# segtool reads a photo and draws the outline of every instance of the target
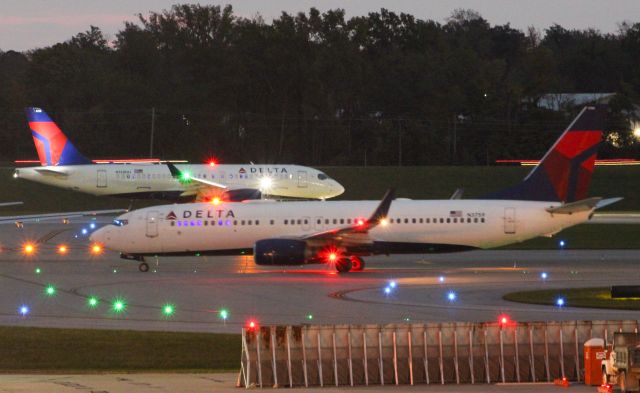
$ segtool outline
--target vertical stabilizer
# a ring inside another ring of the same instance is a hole
[[[91,164],[91,161],[85,157],[77,150],[60,129],[42,109],[33,107],[28,107],[26,111],[28,121],[41,164],[44,166]]]
[[[604,124],[605,105],[586,106],[578,115],[537,165],[520,184],[487,196],[482,199],[495,199],[572,202],[586,198],[588,193],[598,150],[601,144]]]

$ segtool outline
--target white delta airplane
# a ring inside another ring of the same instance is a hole
[[[138,199],[146,198],[197,201],[209,201],[215,198],[230,201],[239,201],[249,199],[260,199],[264,195],[281,198],[326,199],[341,195],[345,190],[339,183],[322,172],[309,167],[293,165],[240,165],[214,164],[182,165],[151,163],[117,163],[95,164],[80,153],[60,129],[41,108],[28,107],[26,111],[29,124],[40,161],[42,166],[16,169],[14,177],[99,196],[111,196]]]
[[[252,254],[257,265],[298,265],[316,263],[330,263],[340,272],[364,269],[363,257],[378,254],[449,252],[497,247],[541,236],[551,236],[566,228],[588,221],[596,209],[615,202],[622,198],[605,199],[587,196],[598,148],[602,139],[604,107],[585,107],[526,178],[519,184],[479,199],[419,200],[395,199],[390,189],[381,201],[296,201],[292,202],[252,201],[241,203],[196,203],[148,207],[121,215],[112,224],[102,227],[91,235],[91,239],[112,250],[121,252],[121,257],[140,261],[139,270],[148,271],[144,256],[180,255],[223,255]]]

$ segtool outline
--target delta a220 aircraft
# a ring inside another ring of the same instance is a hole
[[[364,266],[363,256],[403,253],[434,253],[493,248],[541,236],[550,236],[564,229],[589,220],[595,209],[616,202],[621,198],[603,199],[596,197],[588,198],[587,194],[602,133],[604,107],[585,107],[539,163],[521,183],[481,199],[418,200],[394,199],[392,190],[380,201],[318,201],[223,203],[217,206],[205,203],[156,206],[129,212],[117,218],[113,224],[101,228],[91,235],[91,239],[112,250],[121,251],[121,257],[140,260],[140,271],[149,270],[143,256],[210,254],[209,255],[253,254],[257,265],[296,265],[316,263],[334,264],[337,271],[362,270]]]
[[[283,198],[320,199],[332,198],[343,193],[345,188],[322,172],[309,167],[293,165],[239,165],[217,164],[180,165],[151,163],[120,163],[94,164],[79,152],[55,123],[42,109],[30,107],[25,110],[40,161],[42,166],[15,169],[14,177],[99,196],[111,196],[138,199],[152,198],[157,199],[203,201],[217,198],[229,201],[238,201],[248,199],[259,199],[264,195]]]

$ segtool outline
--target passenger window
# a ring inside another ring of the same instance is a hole
[[[298,226],[299,225],[303,224],[302,223],[302,222],[299,218],[297,221]]]
[[[449,219],[448,217],[446,220],[447,223],[450,223],[451,221],[450,217]]]
[[[175,226],[175,222],[173,221],[171,221],[170,224],[170,226]]]
[[[270,225],[274,225],[274,220],[270,220]]]
[[[259,220],[256,220],[255,223],[255,225],[259,225]]]
[[[317,224],[321,224],[321,220],[319,218],[317,221]]]
[[[337,219],[333,219],[333,224],[337,224]]]
[[[419,223],[423,223],[423,218],[420,218],[419,221]]]
[[[481,222],[484,223],[485,223],[485,218],[481,218]]]
[[[347,220],[347,224],[351,224],[351,220],[349,217]]]
[[[441,217],[439,221],[441,222],[439,223],[444,223],[444,219],[442,218]]]
[[[248,225],[252,225],[252,220],[248,220]]]
[[[405,218],[404,221],[405,224],[408,224],[409,223],[409,219],[407,218]]]
[[[284,221],[284,225],[287,225],[288,224],[288,220],[285,219]]]
[[[430,218],[426,218],[426,222],[427,224],[430,223]]]
[[[414,217],[412,220],[413,225],[414,224],[416,224],[416,220]]]
[[[344,219],[341,218],[340,220],[340,224],[344,224]]]
[[[238,221],[236,220],[234,220],[233,223],[234,226],[238,225]]]
[[[245,220],[241,220],[241,225],[245,225]]]
[[[304,221],[304,224],[308,224],[308,220],[306,218]]]
[[[457,218],[453,218],[453,223],[457,223]]]
[[[330,220],[329,219],[325,219],[325,224],[329,224]]]

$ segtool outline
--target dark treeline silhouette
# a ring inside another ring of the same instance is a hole
[[[541,33],[532,28],[522,31],[506,25],[491,25],[473,10],[455,10],[446,23],[418,19],[411,15],[384,10],[347,19],[342,9],[322,13],[315,9],[295,15],[285,13],[268,24],[259,17],[250,19],[234,16],[231,6],[176,5],[169,10],[140,16],[139,23],[128,23],[109,41],[97,26],[55,45],[26,52],[0,51],[0,151],[4,160],[36,157],[22,109],[29,105],[41,106],[56,119],[82,152],[91,157],[146,157],[154,107],[154,157],[200,160],[213,155],[227,162],[292,162],[314,165],[359,165],[486,164],[500,158],[538,158],[577,110],[559,111],[540,109],[536,103],[545,93],[614,92],[607,129],[618,137],[617,142],[606,146],[604,156],[637,156],[638,148],[630,132],[634,105],[640,102],[640,23],[621,25],[617,34],[603,34],[595,30],[567,30],[557,24]]]

